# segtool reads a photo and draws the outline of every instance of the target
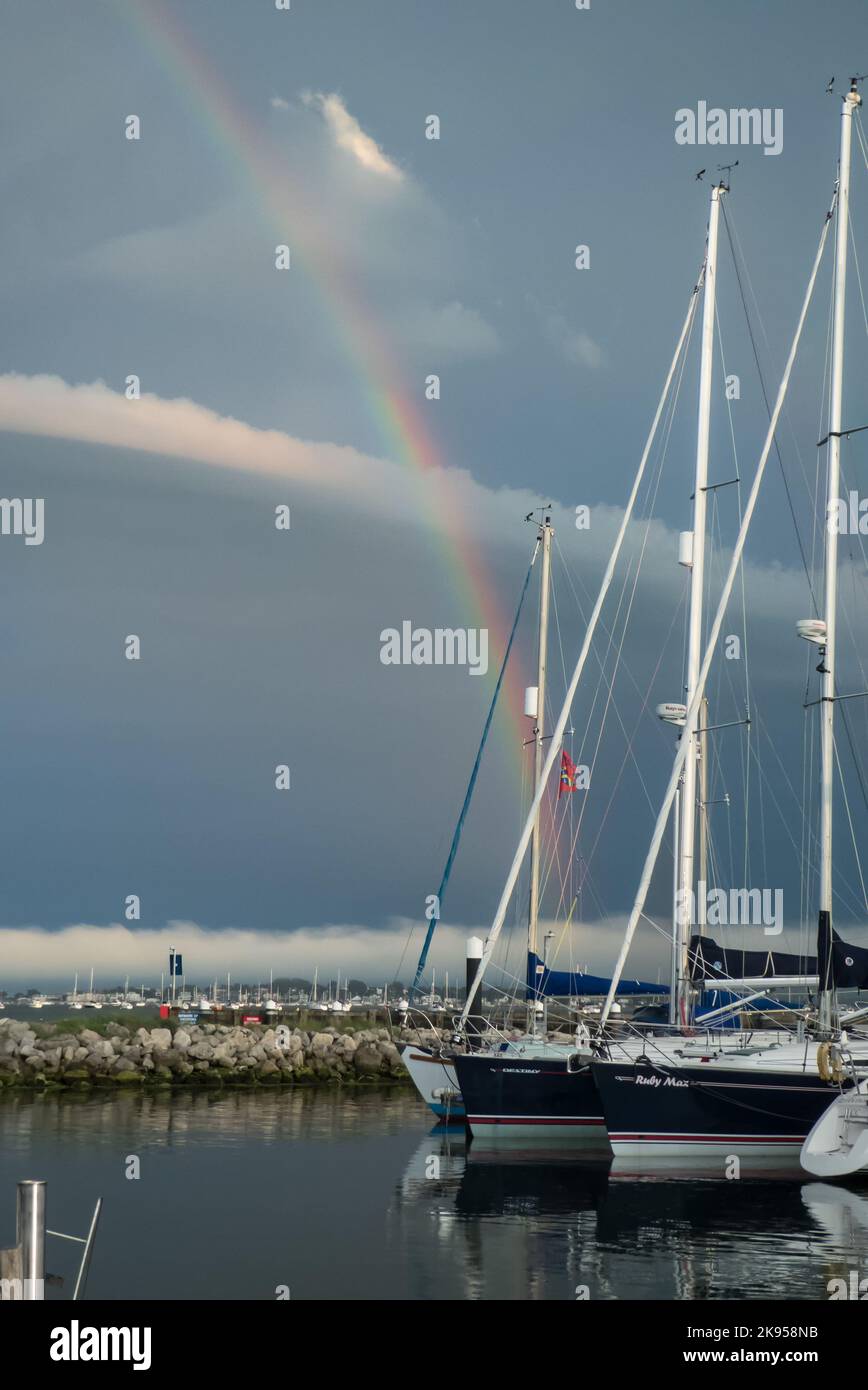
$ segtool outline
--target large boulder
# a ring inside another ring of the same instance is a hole
[[[376,1075],[380,1074],[384,1068],[384,1057],[374,1045],[364,1044],[357,1048],[353,1056],[353,1065],[356,1072],[363,1076]]]
[[[26,1022],[17,1020],[6,1020],[8,1035],[19,1042],[24,1041],[34,1042],[36,1035],[34,1031]]]

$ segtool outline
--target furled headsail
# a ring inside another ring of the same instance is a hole
[[[859,989],[868,988],[868,949],[854,946],[843,941],[833,929],[831,933],[830,953],[831,959],[820,960],[820,976],[823,980],[829,973],[837,989]],[[821,957],[826,955],[823,938],[820,937]]]
[[[712,979],[724,981],[746,978],[764,978],[804,976],[831,980],[837,988],[850,989],[868,988],[868,949],[854,946],[843,940],[832,930],[818,970],[818,958],[773,950],[744,950],[738,947],[724,948],[709,937],[694,935],[690,942],[690,963],[691,979],[695,982]],[[821,933],[821,950],[825,942]]]
[[[709,979],[724,981],[745,978],[771,978],[776,976],[817,975],[817,961],[815,957],[772,950],[745,950],[735,946],[724,948],[707,936],[693,935],[689,944],[690,975],[693,982]]]

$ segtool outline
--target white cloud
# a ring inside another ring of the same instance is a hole
[[[591,368],[596,368],[602,366],[605,360],[603,350],[586,333],[567,331],[564,335],[561,344],[566,359],[576,365]]]
[[[146,392],[134,402],[100,382],[72,385],[52,375],[26,376],[12,373],[0,375],[0,429],[18,433],[74,440],[213,464],[227,469],[298,480],[319,487],[345,488],[350,493],[362,479],[375,487],[379,479],[400,488],[400,471],[397,465],[368,456],[350,447],[302,441],[277,430],[263,430],[219,414],[185,398],[166,400]]]
[[[552,313],[546,316],[544,324],[547,335],[551,343],[558,348],[570,364],[595,370],[605,364],[605,355],[602,348],[587,333],[572,329],[561,314]]]
[[[423,936],[423,924],[396,917],[379,929],[349,923],[312,926],[282,933],[235,928],[212,930],[190,921],[169,921],[164,927],[131,929],[124,924],[75,924],[53,931],[34,926],[0,928],[0,953],[4,962],[3,981],[5,988],[31,985],[70,990],[76,971],[81,981],[95,964],[95,988],[110,988],[130,976],[131,987],[157,984],[167,965],[170,946],[182,953],[186,982],[203,986],[230,973],[234,981],[266,982],[272,969],[275,976],[312,978],[316,969],[322,982],[339,972],[376,984],[399,977],[406,983],[412,975]],[[557,969],[590,968],[592,973],[607,974],[622,937],[627,919],[617,916],[574,926],[571,943],[564,942],[550,964]],[[456,983],[463,980],[465,942],[469,934],[484,934],[488,924],[441,925],[436,932],[433,961],[442,982],[444,968]],[[646,925],[639,928],[624,976],[654,981],[665,958],[664,931]],[[776,941],[776,949],[802,950],[797,928],[791,928]],[[491,970],[491,982],[502,985],[513,976],[499,975],[496,956]],[[847,926],[847,939],[861,941],[866,928]]]
[[[572,328],[563,315],[544,306],[533,295],[527,295],[527,302],[540,322],[543,333],[550,344],[572,365],[588,369],[598,369],[606,364],[605,350],[586,332]]]
[[[453,515],[474,516],[474,535],[496,547],[517,537],[515,520],[539,504],[539,496],[529,488],[489,489],[465,470],[448,467],[420,472],[344,445],[298,439],[278,430],[265,430],[220,414],[186,398],[167,400],[147,392],[134,402],[100,382],[71,385],[55,375],[0,374],[0,431],[78,441],[209,464],[227,471],[293,481],[297,486],[336,496],[345,508],[382,517],[386,508],[393,519],[419,525],[448,525]],[[787,620],[804,606],[805,591],[802,571],[748,561],[747,576],[755,575],[751,598],[753,615]],[[675,531],[656,518],[650,524],[644,583],[673,599]],[[623,512],[617,505],[593,505],[593,525],[581,546],[589,576],[601,573]],[[555,504],[555,521],[569,535],[575,519],[570,508]],[[631,535],[641,539],[645,523],[634,519]]]
[[[350,155],[362,168],[394,182],[402,182],[405,177],[404,172],[386,156],[374,139],[364,131],[356,118],[349,113],[338,94],[302,93],[303,102],[319,110],[323,117],[336,146]]]
[[[100,382],[72,385],[53,375],[0,374],[0,431],[71,440],[201,462],[237,472],[294,481],[300,486],[338,494],[346,507],[380,515],[386,497],[393,517],[418,525],[456,507],[469,516],[477,511],[491,517],[491,534],[502,540],[502,520],[492,511],[492,495],[463,470],[445,469],[424,476],[395,462],[332,443],[304,441],[277,430],[264,430],[219,414],[188,399],[166,400],[147,392],[134,402]],[[533,493],[516,490],[508,493],[509,535],[515,515],[523,514],[539,501]],[[444,490],[450,494],[450,504],[444,507]]]
[[[276,95],[270,98],[270,106],[274,109],[285,111],[290,110],[290,103],[285,99]]]
[[[394,327],[406,347],[425,350],[428,363],[433,363],[489,357],[501,351],[501,343],[497,333],[478,311],[454,300],[440,306],[418,306],[396,316]]]
[[[230,972],[233,980],[266,981],[272,969],[276,976],[312,977],[316,968],[322,981],[340,970],[376,984],[394,978],[411,924],[401,919],[380,930],[352,924],[327,925],[283,933],[238,929],[210,930],[190,921],[173,921],[160,928],[132,930],[123,924],[76,924],[54,931],[32,926],[0,929],[4,985],[38,984],[55,988],[71,988],[75,972],[82,978],[95,965],[95,988],[110,987],[130,975],[131,985],[158,983],[161,972],[166,970],[170,946],[183,953],[186,981],[203,985]],[[438,933],[438,960],[444,961],[457,980],[467,929],[443,926]],[[423,933],[419,925],[417,946],[404,957],[403,976],[411,975]]]

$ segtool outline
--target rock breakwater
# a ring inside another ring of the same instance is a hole
[[[398,1050],[404,1041],[422,1042],[419,1034],[391,1035],[384,1027],[356,1031],[313,1031],[285,1026],[231,1026],[206,1023],[195,1026],[158,1026],[133,1028],[111,1021],[96,1027],[80,1027],[65,1023],[37,1025],[7,1019],[0,1021],[0,1088],[17,1087],[143,1085],[254,1085],[334,1083],[396,1083],[409,1081]]]

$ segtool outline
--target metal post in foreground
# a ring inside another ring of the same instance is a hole
[[[22,1299],[26,1301],[44,1301],[46,1212],[46,1183],[42,1180],[25,1180],[17,1183],[17,1242],[20,1252],[20,1264],[22,1287]]]

